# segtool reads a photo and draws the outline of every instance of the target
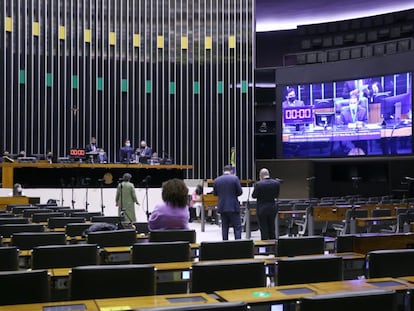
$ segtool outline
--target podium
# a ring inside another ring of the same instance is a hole
[[[205,194],[203,195],[202,196],[202,201],[203,207],[201,210],[201,232],[205,232],[205,211],[212,207],[216,207],[218,204],[218,197],[212,194]]]

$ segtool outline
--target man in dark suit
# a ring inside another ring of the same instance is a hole
[[[257,199],[256,208],[256,213],[257,217],[262,240],[275,239],[275,218],[277,214],[277,208],[275,200],[279,197],[280,185],[279,181],[270,178],[270,175],[268,169],[262,168],[259,173],[260,181],[256,183],[252,195],[252,197]]]
[[[131,144],[129,139],[128,139],[124,141],[124,146],[120,148],[119,153],[119,161],[122,163],[130,163],[132,159],[132,154],[133,156],[134,150],[132,146],[131,148]]]
[[[214,180],[213,188],[213,192],[218,198],[218,212],[221,216],[222,224],[222,236],[223,240],[228,240],[229,227],[232,226],[234,230],[234,235],[236,240],[241,238],[242,227],[241,224],[240,205],[237,197],[242,194],[242,190],[239,178],[232,174],[232,169],[231,165],[226,165],[223,170],[223,174]]]
[[[90,152],[97,153],[98,149],[96,142],[96,138],[95,137],[91,137],[90,142],[90,143],[85,146],[85,152],[88,153],[92,153]]]
[[[355,123],[358,121],[363,122],[367,121],[367,113],[366,109],[359,104],[359,99],[355,97],[351,97],[349,101],[349,107],[344,107],[342,111],[341,112],[341,123],[344,124]]]

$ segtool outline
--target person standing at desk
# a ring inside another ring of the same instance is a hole
[[[257,199],[256,208],[256,214],[258,219],[258,223],[261,235],[261,240],[267,240],[276,238],[275,233],[275,218],[277,214],[277,208],[275,200],[279,197],[280,185],[279,181],[270,178],[270,174],[267,168],[262,168],[259,173],[260,181],[256,183],[252,195],[252,197]]]
[[[132,175],[126,172],[123,176],[121,181],[118,186],[115,199],[116,205],[118,208],[118,215],[120,216],[125,215],[127,221],[132,222],[130,223],[136,222],[135,208],[134,204],[140,205],[136,196],[134,184],[130,182]]]
[[[132,146],[131,148],[131,144],[129,139],[128,139],[124,141],[124,146],[120,148],[119,153],[119,161],[122,163],[130,163],[132,159],[132,154],[133,156],[134,150]]]
[[[156,205],[148,220],[148,229],[153,230],[180,229],[189,229],[189,210],[187,205],[188,201],[188,193],[189,191],[185,183],[180,179],[170,179],[162,184],[162,198],[163,202]]]
[[[213,194],[218,197],[218,208],[217,212],[220,213],[222,222],[222,236],[223,240],[228,240],[229,227],[233,225],[234,235],[236,240],[241,238],[242,227],[241,225],[240,204],[237,198],[242,194],[242,190],[239,178],[232,174],[232,169],[231,165],[226,165],[223,169],[223,174],[214,180],[213,189]]]

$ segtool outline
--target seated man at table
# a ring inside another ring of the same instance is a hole
[[[357,97],[351,97],[349,101],[349,105],[348,107],[344,107],[341,111],[340,119],[342,124],[346,125],[352,123],[362,122],[366,122],[367,120],[367,113],[366,109],[359,104],[359,101]]]
[[[349,100],[349,106],[345,107],[341,110],[340,121],[340,125],[347,125],[348,128],[358,129],[364,127],[364,124],[367,120],[367,111],[363,106],[359,104],[359,101],[357,97],[351,97]],[[345,152],[349,155],[363,155],[367,154],[367,142],[363,140],[359,141],[345,142],[340,142],[341,148],[348,151]]]

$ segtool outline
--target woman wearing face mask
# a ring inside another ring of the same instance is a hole
[[[11,192],[10,196],[24,196],[23,191],[21,184],[17,183],[15,183],[13,187],[12,194]]]

